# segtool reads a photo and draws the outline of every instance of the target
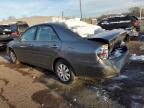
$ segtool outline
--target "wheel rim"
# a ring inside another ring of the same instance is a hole
[[[17,59],[15,54],[13,53],[15,52],[10,51],[10,56],[13,63],[16,62],[16,58]]]
[[[70,70],[69,69],[66,65],[62,64],[59,64],[57,68],[57,73],[59,77],[62,81],[66,81],[65,82],[70,80],[71,76]]]

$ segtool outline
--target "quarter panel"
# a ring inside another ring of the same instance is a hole
[[[59,56],[60,56],[66,59],[72,66],[75,71],[75,72],[78,76],[80,74],[84,74],[85,73],[81,72],[81,64],[90,63],[96,63],[95,52],[95,50],[101,46],[101,43],[97,43],[91,42],[87,40],[83,39],[85,40],[74,42],[63,42],[62,44],[62,48],[60,54],[59,52]]]

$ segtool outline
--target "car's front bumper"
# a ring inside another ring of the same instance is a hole
[[[110,78],[115,76],[119,74],[120,72],[120,71],[126,62],[128,55],[128,51],[125,52],[120,56],[110,60],[108,60],[106,64],[94,63],[87,63],[81,64],[81,66],[79,67],[82,67],[78,69],[80,69],[79,72],[80,72],[78,76],[94,77],[103,78]]]

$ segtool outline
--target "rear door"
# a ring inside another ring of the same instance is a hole
[[[53,60],[60,50],[61,44],[61,42],[57,34],[53,28],[51,26],[47,25],[40,25],[38,28],[38,30],[36,36],[36,40],[33,44],[33,50],[35,54],[35,59],[37,64],[42,67],[50,68],[52,66],[51,64]]]

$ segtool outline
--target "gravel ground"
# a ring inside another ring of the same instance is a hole
[[[144,108],[144,71],[143,62],[129,61],[127,65],[122,69],[120,76],[116,78],[103,81],[97,81],[93,79],[79,78],[71,85],[65,85],[59,82],[54,73],[50,72],[46,70],[25,64],[17,65],[10,64],[8,60],[10,59],[6,56],[5,52],[1,52],[0,55],[0,108]],[[143,42],[135,41],[131,41],[129,44],[130,51],[130,55],[133,54],[141,55],[144,52],[140,48],[143,44]]]

